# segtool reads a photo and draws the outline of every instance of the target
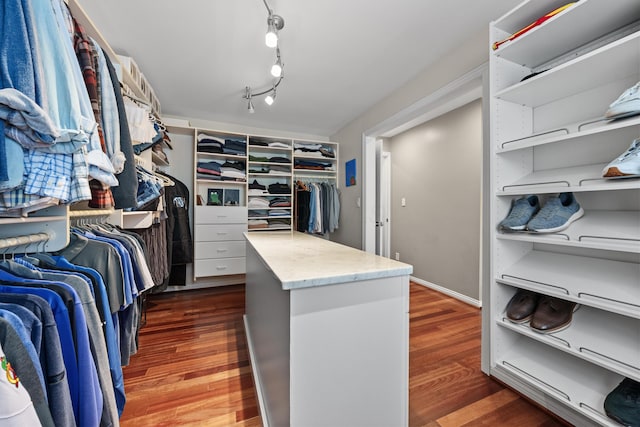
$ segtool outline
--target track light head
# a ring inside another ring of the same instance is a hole
[[[265,103],[270,106],[274,103],[276,96],[276,91],[275,86],[271,91],[265,98]]]
[[[281,60],[279,48],[277,50],[277,57],[276,61],[273,66],[272,65],[271,72],[272,76],[277,78],[281,76],[282,75],[283,67]]]
[[[279,15],[274,14],[270,14],[267,20],[268,30],[265,36],[265,44],[269,47],[273,48],[277,47],[278,43],[278,31],[284,27],[284,22],[283,18]]]
[[[252,96],[251,89],[248,85],[245,88],[245,94],[244,98],[248,100],[247,109],[249,113],[253,114],[255,111],[252,101]]]

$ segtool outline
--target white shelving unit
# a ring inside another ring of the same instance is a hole
[[[255,135],[193,127],[186,121],[167,120],[169,132],[178,143],[192,144],[193,203],[194,265],[194,281],[206,277],[245,274],[245,245],[243,233],[247,231],[292,231],[294,222],[294,178],[300,174],[304,179],[327,180],[337,180],[338,158],[338,144],[332,142],[300,141],[289,138]],[[226,161],[241,162],[245,165],[245,178],[234,181],[210,179],[198,174],[198,163],[209,161],[222,163]],[[241,155],[198,151],[198,137],[201,133],[223,140],[232,139],[246,141],[246,152]],[[294,142],[319,145],[333,154],[332,158],[319,157],[318,155],[298,156],[294,151]],[[237,203],[226,204],[223,195],[220,205],[211,204],[208,197],[211,190],[222,190],[224,195],[228,190],[237,191]],[[295,170],[295,158],[301,158],[323,163],[327,166],[327,170]],[[255,197],[261,197],[271,201],[275,199],[290,200],[290,206],[251,207],[249,203]],[[289,188],[288,193],[270,193],[268,189],[271,184],[286,184]],[[248,229],[251,219],[267,220],[268,228]],[[267,191],[259,194],[251,191],[251,185],[256,180]],[[275,210],[288,211],[289,215],[268,215]],[[255,214],[262,210],[261,215]]]
[[[247,135],[203,129],[194,129],[194,199],[196,203],[194,211],[194,280],[203,277],[243,274],[245,270],[245,244],[243,234],[247,229],[246,187],[247,151],[241,154],[217,153],[205,152],[198,149],[198,135],[206,135],[223,141],[231,139],[247,142]],[[204,178],[198,172],[198,163],[214,161],[221,166],[227,162],[241,163],[244,167],[246,177],[235,180],[217,180]],[[233,193],[233,198],[228,196]]]
[[[640,137],[640,116],[611,121],[604,120],[604,112],[619,95],[640,80],[640,31],[617,31],[640,19],[640,9],[636,0],[581,0],[551,19],[490,53],[491,169],[491,258],[488,308],[482,312],[489,328],[483,336],[483,345],[488,346],[489,374],[508,384],[575,425],[619,425],[604,414],[604,398],[626,377],[640,381],[640,179],[603,179],[601,175],[604,166],[625,151],[634,139]],[[495,227],[508,213],[513,199],[536,193],[542,200],[561,192],[573,192],[586,214],[562,232],[548,234],[502,233]],[[506,305],[519,288],[579,303],[569,328],[552,334],[538,334],[526,324],[514,324],[505,317]],[[567,1],[526,0],[490,25],[491,42],[502,40]],[[541,71],[537,76],[522,80],[526,76]]]
[[[255,182],[266,187],[265,194],[259,195],[248,189],[248,201],[249,231],[253,232],[282,230],[283,231],[292,231],[293,209],[293,183],[292,178],[293,158],[292,143],[290,139],[266,137],[249,136],[249,164],[248,168],[249,182],[249,188]],[[270,204],[275,200],[282,200],[288,202],[289,206],[273,207],[252,207],[251,202],[259,197],[268,200]],[[288,186],[290,192],[279,194],[269,193],[269,186],[274,184],[282,184]],[[266,222],[266,228],[252,228],[252,221]],[[286,211],[289,215],[272,215],[276,211]]]

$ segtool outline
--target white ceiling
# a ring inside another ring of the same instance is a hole
[[[280,33],[280,47],[286,76],[278,89],[276,101],[270,108],[260,99],[254,99],[255,114],[249,114],[242,96],[247,85],[258,91],[268,88],[274,82],[268,71],[275,60],[275,52],[264,45],[267,13],[263,0],[79,0],[86,12],[116,52],[133,57],[160,99],[163,114],[326,136],[330,136],[436,61],[439,57],[488,26],[490,22],[518,4],[520,0],[397,0],[393,2],[376,0],[267,0],[273,11],[285,19],[285,27]]]

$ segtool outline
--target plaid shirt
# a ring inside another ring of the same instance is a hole
[[[73,166],[73,156],[69,154],[59,154],[45,153],[33,150],[28,152],[25,161],[25,172],[27,177],[24,189],[24,193],[40,196],[57,198],[66,203],[70,198],[71,178]]]
[[[94,179],[88,182],[91,189],[91,195],[92,197],[88,205],[92,208],[106,209],[114,207],[115,203],[112,193],[110,188],[105,186],[104,184]]]
[[[89,200],[93,197],[90,189],[88,175],[88,168],[83,149],[73,154],[73,164],[71,185],[70,192],[70,198],[69,202],[72,203],[84,200]]]

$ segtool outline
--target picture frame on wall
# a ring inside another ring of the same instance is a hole
[[[212,206],[222,206],[224,199],[224,190],[221,188],[209,188],[207,191],[207,205]]]
[[[225,189],[224,194],[224,205],[227,206],[239,206],[240,202],[240,190],[238,189]]]
[[[345,167],[346,174],[345,175],[346,181],[345,183],[347,187],[356,185],[356,161],[357,160],[353,159],[346,162]]]

